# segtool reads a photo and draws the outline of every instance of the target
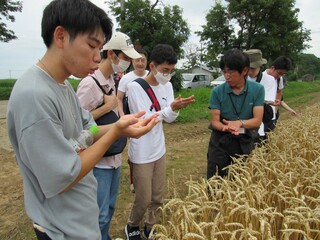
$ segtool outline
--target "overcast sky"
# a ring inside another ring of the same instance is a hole
[[[0,79],[9,78],[17,78],[27,69],[38,61],[42,57],[46,50],[45,46],[42,40],[40,30],[42,12],[44,8],[51,0],[23,0],[23,9],[21,13],[15,13],[16,19],[15,23],[7,22],[9,29],[13,30],[18,38],[18,40],[13,40],[8,43],[4,43],[0,42]],[[201,30],[201,25],[205,25],[205,17],[215,1],[211,0],[164,0],[165,4],[178,5],[183,9],[183,17],[189,24],[192,34],[189,41],[194,44],[199,43],[199,39],[193,32]],[[309,43],[312,47],[304,52],[308,53],[312,53],[320,58],[320,18],[318,10],[320,7],[320,0],[296,0],[296,7],[300,9],[299,20],[304,22],[304,27],[311,30],[311,37],[312,39]],[[91,0],[96,4],[107,12],[109,12],[107,5],[103,3],[106,0]]]

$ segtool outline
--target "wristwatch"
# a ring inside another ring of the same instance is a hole
[[[241,125],[242,123],[241,127],[244,128],[245,123],[243,119],[242,121],[240,118]]]

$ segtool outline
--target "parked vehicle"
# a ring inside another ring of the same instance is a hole
[[[226,81],[224,76],[222,76],[224,75],[220,76],[212,81],[211,80],[210,86],[213,87],[217,86],[222,84]]]
[[[183,77],[182,88],[190,88],[205,87],[209,87],[210,85],[210,76],[206,74],[192,73],[183,73],[182,76]]]

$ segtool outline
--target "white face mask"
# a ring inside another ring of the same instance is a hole
[[[155,67],[156,72],[157,72],[155,76],[154,74],[154,76],[158,83],[162,84],[163,85],[164,85],[170,81],[172,76],[171,75],[170,73],[166,76],[163,75],[163,73],[158,72]]]
[[[112,67],[115,73],[116,72],[124,72],[129,67],[131,63],[128,61],[124,61],[126,60],[119,59],[119,61],[118,65],[114,64],[113,60],[112,63]]]

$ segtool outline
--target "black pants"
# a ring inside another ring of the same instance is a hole
[[[274,130],[276,125],[275,126],[276,122],[275,120],[272,120],[266,123],[264,123],[264,129],[265,133],[270,132]]]
[[[34,230],[36,234],[38,240],[52,240],[46,233],[42,232],[35,228],[34,229]]]
[[[239,136],[235,136],[230,133],[219,132],[214,130],[212,132],[209,144],[207,156],[207,179],[211,178],[211,177],[217,173],[222,177],[226,176],[229,173],[224,168],[232,164],[232,157],[235,157],[237,155],[249,154],[254,148],[254,139],[244,134]]]

